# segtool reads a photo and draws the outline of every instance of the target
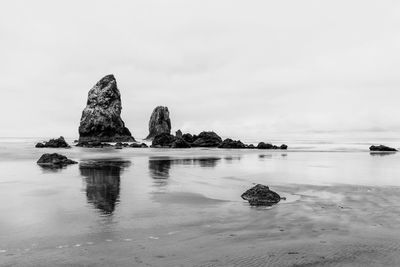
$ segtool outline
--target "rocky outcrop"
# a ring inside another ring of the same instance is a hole
[[[71,164],[75,164],[78,163],[74,161],[69,159],[65,156],[55,153],[50,154],[46,153],[41,156],[37,162],[37,164],[38,164],[45,167],[60,168]]]
[[[209,132],[202,131],[198,136],[193,136],[193,141],[191,145],[194,147],[218,147],[220,144],[221,146],[222,141],[221,137],[216,134],[216,133],[211,131]]]
[[[63,136],[58,137],[60,138],[55,139],[51,139],[48,141],[41,142],[36,144],[35,148],[70,148],[70,146],[65,140]]]
[[[229,139],[225,139],[220,145],[219,148],[234,149],[243,149],[248,147],[239,140],[238,141],[234,140],[227,138]]]
[[[247,191],[241,195],[242,199],[249,201],[249,204],[253,206],[270,206],[279,202],[281,199],[280,195],[275,192],[270,190],[268,186],[257,184],[257,185]]]
[[[258,150],[259,149],[280,149],[285,150],[289,147],[287,145],[283,144],[282,145],[278,147],[278,146],[267,143],[261,142],[257,145]]]
[[[113,75],[107,75],[97,82],[93,88],[89,91],[88,96],[87,105],[82,114],[79,129],[79,142],[127,142],[134,141],[133,137],[121,118],[121,96],[115,79]]]
[[[155,136],[166,133],[170,135],[171,129],[171,122],[169,116],[169,111],[167,107],[159,106],[154,109],[150,118],[149,125],[149,134],[146,139],[149,140],[153,140]]]
[[[148,146],[144,143],[138,144],[140,143],[133,143],[129,145],[129,147],[134,148],[148,148]]]
[[[167,133],[163,133],[154,137],[151,147],[156,148],[189,148],[192,146],[191,145],[181,138],[179,138]]]
[[[99,141],[82,141],[75,145],[78,147],[95,148],[111,147],[112,145],[107,143],[103,143]]]
[[[372,151],[387,152],[393,152],[397,151],[397,149],[382,145],[378,145],[380,146],[372,146],[369,148],[371,152]]]

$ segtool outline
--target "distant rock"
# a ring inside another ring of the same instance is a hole
[[[140,143],[133,143],[129,145],[129,147],[136,148],[147,148],[148,146],[144,143],[138,144]]]
[[[275,145],[274,145],[267,143],[261,142],[257,145],[257,149],[280,149],[285,150],[289,147],[287,145],[283,144],[279,147]]]
[[[105,143],[98,141],[81,141],[77,144],[75,145],[78,147],[95,148],[111,147],[113,145],[106,143]]]
[[[243,144],[240,140],[236,141],[228,138],[229,139],[225,139],[219,146],[219,148],[236,149],[242,149],[247,148],[245,144]]]
[[[241,195],[242,199],[249,201],[249,204],[253,206],[270,206],[274,204],[277,204],[281,199],[280,195],[275,192],[270,190],[268,186],[257,184],[257,185],[247,191]]]
[[[169,111],[167,107],[159,106],[154,109],[150,118],[149,125],[149,134],[146,139],[149,140],[153,140],[154,137],[161,134],[165,133],[170,134],[171,130],[171,122],[169,116]]]
[[[37,164],[38,164],[45,167],[52,167],[56,168],[65,166],[70,164],[74,164],[78,163],[74,161],[69,159],[65,156],[55,153],[50,154],[46,153],[47,154],[43,154],[37,162]]]
[[[121,104],[121,97],[119,89],[117,87],[117,83],[113,75],[107,75],[97,82],[95,86],[89,91],[88,95],[87,106],[83,111],[80,123],[79,132],[80,135],[79,142],[126,142],[135,141],[130,132],[126,127],[120,116],[122,107]]]
[[[252,144],[249,145],[248,144],[246,148],[251,149],[255,149],[256,147]]]
[[[50,139],[50,140],[46,142],[37,143],[35,147],[38,148],[70,148],[70,146],[65,140],[63,136],[58,137],[60,138],[54,139]]]
[[[180,130],[176,131],[175,136],[178,138],[182,138],[183,136],[182,132],[183,131]]]
[[[182,135],[182,139],[189,143],[192,143],[194,140],[193,136],[189,133],[186,133]]]
[[[178,138],[170,134],[166,133],[162,133],[154,137],[151,147],[156,148],[189,148],[192,146],[182,138]]]
[[[397,149],[382,145],[376,146],[375,147],[374,145],[369,148],[371,152],[372,151],[376,151],[389,152],[393,152],[397,151]]]
[[[194,147],[217,147],[221,145],[222,141],[221,137],[219,136],[214,132],[211,131],[209,132],[202,131],[198,136],[194,136],[193,138],[193,142],[191,145]]]

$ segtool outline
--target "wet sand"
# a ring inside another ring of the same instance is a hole
[[[379,187],[342,185],[330,186],[287,185],[274,187],[281,195],[288,197],[286,201],[270,208],[253,208],[242,202],[234,203],[212,199],[197,194],[183,193],[164,195],[154,195],[166,207],[159,216],[163,216],[165,224],[160,223],[151,227],[142,226],[136,229],[133,225],[112,239],[102,239],[95,235],[70,236],[63,246],[37,247],[33,246],[29,251],[3,253],[0,259],[3,266],[70,266],[245,266],[398,266],[400,262],[400,231],[398,231],[400,224],[400,187]]]

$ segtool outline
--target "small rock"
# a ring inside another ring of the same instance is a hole
[[[41,143],[37,143],[35,147],[38,148],[70,148],[70,146],[65,140],[63,136],[59,136],[61,137],[55,139],[51,139],[48,141],[46,141]]]
[[[42,166],[57,167],[62,167],[71,164],[76,164],[77,162],[67,158],[68,157],[55,153],[51,153],[53,154],[46,153],[45,155],[44,153],[36,163]]]
[[[369,148],[371,152],[372,151],[376,151],[389,152],[393,152],[397,151],[397,149],[382,145],[376,146],[375,147],[374,145]]]
[[[241,140],[236,141],[228,138],[223,141],[219,147],[220,148],[238,149],[243,149],[248,147],[240,141]]]
[[[255,206],[270,206],[274,204],[277,204],[281,199],[281,197],[275,192],[270,190],[268,186],[258,184],[244,193],[240,196],[245,200],[248,200],[250,205]]]

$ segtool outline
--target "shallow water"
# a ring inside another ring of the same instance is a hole
[[[239,196],[256,182],[268,185],[287,199],[279,205],[288,209],[279,211],[286,216],[287,212],[296,213],[290,206],[301,199],[304,203],[317,199],[321,202],[341,203],[349,196],[337,190],[324,190],[332,186],[343,187],[343,191],[361,186],[367,191],[369,187],[396,190],[400,183],[400,154],[371,154],[366,149],[347,147],[343,151],[315,149],[305,151],[301,148],[284,151],[204,149],[144,149],[128,148],[117,150],[112,148],[92,149],[74,147],[70,149],[34,149],[32,140],[4,140],[0,144],[0,232],[0,258],[6,254],[15,255],[24,251],[33,251],[42,249],[92,246],[101,242],[133,242],[141,238],[155,240],[173,235],[193,226],[207,227],[215,222],[246,216],[254,210]],[[60,169],[49,169],[40,167],[35,163],[41,154],[50,152],[61,153],[80,163]]]

